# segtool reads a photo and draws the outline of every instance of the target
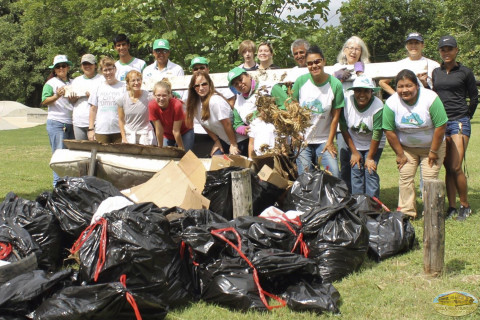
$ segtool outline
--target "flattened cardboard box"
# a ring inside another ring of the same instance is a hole
[[[171,161],[151,178],[146,182],[142,184],[123,191],[121,192],[136,203],[143,202],[152,202],[161,207],[170,207],[177,206],[186,209],[197,209],[208,208],[210,201],[201,194],[205,181],[205,169],[199,158],[188,154],[180,161],[178,165]]]
[[[252,164],[252,161],[247,158],[243,156],[237,155],[215,155],[212,157],[210,169],[212,171],[222,169],[228,167],[235,166],[245,168],[250,168]]]

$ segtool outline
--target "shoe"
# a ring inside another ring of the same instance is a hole
[[[467,217],[471,214],[471,209],[468,205],[468,207],[465,207],[461,205],[459,209],[459,211],[458,215],[456,219],[458,221],[465,221]]]
[[[453,207],[449,207],[446,213],[445,220],[453,218],[453,216],[458,214],[458,213],[457,209]]]

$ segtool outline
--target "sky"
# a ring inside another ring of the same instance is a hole
[[[341,7],[343,1],[344,2],[349,0],[331,0],[329,7],[328,21],[323,25],[323,27],[330,26],[330,25],[335,26],[339,25],[340,12],[337,15],[336,11]]]

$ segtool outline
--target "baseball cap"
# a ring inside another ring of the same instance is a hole
[[[233,85],[232,84],[232,81],[239,76],[244,73],[246,73],[246,70],[240,67],[236,67],[229,71],[227,77],[229,86]]]
[[[66,55],[58,55],[54,57],[53,64],[48,68],[53,69],[55,66],[56,65],[60,63],[66,63],[71,66],[73,65],[72,62],[69,61]]]
[[[376,92],[377,91],[381,88],[375,86],[372,79],[363,75],[360,76],[358,76],[353,82],[352,87],[351,87],[346,90],[351,90],[363,88],[368,89],[370,89]]]
[[[442,36],[439,41],[438,45],[438,49],[439,49],[445,46],[449,46],[455,48],[457,47],[457,43],[455,38],[452,36],[448,35],[446,36]]]
[[[164,39],[156,39],[153,44],[153,50],[157,49],[161,49],[170,50],[170,48],[169,41]]]
[[[207,65],[207,67],[209,63],[208,59],[207,59],[203,57],[196,57],[191,60],[190,68],[191,68],[196,64],[200,64]]]
[[[86,62],[91,64],[95,64],[97,63],[96,58],[94,55],[90,54],[87,54],[83,55],[81,59],[81,63],[82,63]]]
[[[423,37],[420,33],[416,32],[413,32],[408,34],[406,39],[405,42],[408,42],[410,40],[417,40],[423,43],[424,41]]]

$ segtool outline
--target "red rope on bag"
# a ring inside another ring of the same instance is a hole
[[[372,197],[373,200],[382,206],[382,207],[385,211],[390,212],[390,209],[377,198],[376,197]]]
[[[12,247],[10,243],[6,243],[0,242],[0,260],[2,260],[6,259],[10,255],[12,251]]]
[[[186,248],[188,248],[189,255],[192,261],[192,263],[194,266],[198,266],[199,264],[194,260],[194,256],[192,247],[190,246],[187,247],[187,244],[183,241],[181,242],[180,253],[180,257],[183,261],[184,257]]]
[[[297,237],[296,241],[291,251],[293,254],[299,245],[300,246],[300,252],[304,257],[308,257],[309,251],[307,244],[304,242],[303,237],[303,233],[301,233],[297,235],[297,232],[291,227],[290,223],[300,227],[302,226],[300,219],[297,217],[293,220],[288,218],[286,215],[282,214],[282,215],[274,217],[265,217],[265,219],[284,224],[291,232],[293,234]]]
[[[133,309],[137,320],[142,320],[142,318],[139,310],[133,295],[127,291],[126,294],[126,298],[128,302],[129,302]],[[126,283],[126,275],[124,274],[120,276],[120,282],[127,290]]]
[[[105,262],[106,251],[107,235],[107,222],[104,218],[100,218],[96,223],[87,227],[81,234],[70,250],[71,254],[74,254],[79,251],[82,246],[85,242],[90,236],[97,226],[100,225],[102,229],[100,237],[99,254],[94,276],[95,283],[98,279],[99,274]]]
[[[249,259],[245,255],[241,250],[241,239],[239,233],[232,227],[228,227],[230,228],[219,229],[211,231],[211,234],[219,238],[229,244],[233,249],[237,251],[241,258],[243,258],[247,263],[253,270],[253,277],[254,281],[259,293],[259,297],[268,310],[272,310],[272,309],[284,307],[286,305],[286,301],[277,296],[267,292],[261,287],[257,271],[255,267]],[[237,246],[228,239],[222,234],[220,234],[224,232],[232,232],[236,237],[239,245]],[[281,304],[277,306],[270,306],[266,300],[265,295],[275,300]]]

